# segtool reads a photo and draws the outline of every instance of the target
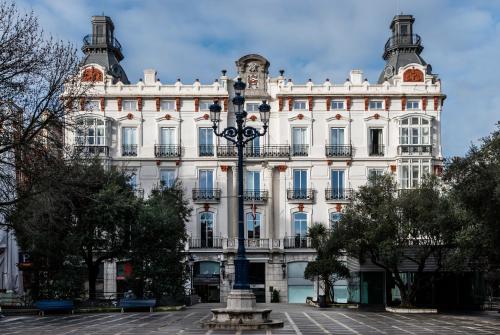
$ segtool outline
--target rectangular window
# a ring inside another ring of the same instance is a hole
[[[260,137],[256,137],[251,141],[247,143],[244,149],[245,151],[245,155],[247,155],[249,157],[259,157],[261,153],[260,142]]]
[[[213,129],[211,128],[199,128],[199,155],[202,156],[212,156],[214,155],[213,134]]]
[[[421,117],[409,117],[400,121],[400,145],[430,145],[430,121]],[[406,148],[404,152],[410,153],[419,151],[417,147],[417,149]],[[430,153],[430,149],[423,148],[422,152]]]
[[[175,182],[176,177],[175,172],[175,170],[171,169],[163,169],[161,170],[160,171],[160,183],[162,187],[169,188],[173,186]]]
[[[372,156],[383,156],[384,154],[383,138],[383,134],[382,129],[373,128],[369,128],[369,155]]]
[[[133,127],[126,127],[122,128],[122,156],[137,156],[137,128]]]
[[[309,148],[307,142],[307,128],[305,127],[293,127],[292,130],[292,152],[294,156],[307,156],[308,154],[308,150]]]
[[[344,110],[344,103],[345,102],[341,101],[333,100],[335,101],[331,101],[331,109],[334,110]]]
[[[161,103],[161,107],[160,105],[161,111],[174,111],[175,109],[175,101],[169,100],[162,100]]]
[[[293,102],[293,109],[296,110],[306,110],[306,101],[302,100],[298,100]]]
[[[124,111],[136,111],[137,109],[137,101],[135,100],[123,100],[122,103],[122,107]]]
[[[129,176],[129,180],[128,182],[130,186],[134,191],[136,190],[138,185],[137,184],[137,176],[135,172],[136,171],[128,171],[127,174]]]
[[[246,111],[249,112],[259,112],[259,108],[260,104],[258,103],[247,103],[246,106]]]
[[[430,173],[430,160],[408,159],[403,160],[399,161],[398,172],[399,170],[399,179],[400,187],[403,189],[413,188],[418,187],[419,184],[426,175]]]
[[[331,173],[331,190],[332,194],[331,195],[332,199],[343,199],[345,198],[344,193],[344,178],[345,174],[343,170],[332,170]]]
[[[368,171],[368,178],[369,180],[374,178],[382,176],[384,173],[384,169],[382,168],[369,168]]]
[[[338,228],[339,223],[342,217],[342,213],[338,212],[331,212],[330,215],[330,229],[335,230],[339,229]]]
[[[370,100],[369,105],[370,110],[382,110],[383,108],[383,101],[381,100]]]
[[[210,101],[201,101],[199,105],[200,112],[201,111],[209,111],[210,106],[214,103]]]
[[[406,109],[409,110],[418,110],[419,108],[419,101],[417,100],[407,100],[406,105]]]

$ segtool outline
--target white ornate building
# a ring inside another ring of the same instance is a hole
[[[391,23],[392,36],[385,45],[383,57],[387,64],[377,82],[369,82],[360,70],[352,70],[346,80],[297,83],[286,77],[283,70],[277,75],[269,74],[269,61],[257,54],[246,55],[236,61],[236,74],[230,77],[224,72],[212,83],[161,83],[154,69],[145,70],[143,79],[131,84],[119,63],[123,57],[120,45],[114,37],[114,25],[108,16],[92,17],[93,34],[84,39],[85,64],[82,69],[82,81],[94,81],[91,98],[79,100],[80,111],[72,115],[78,126],[76,133],[66,132],[66,143],[101,156],[109,164],[130,172],[136,189],[147,197],[153,187],[171,184],[176,178],[181,181],[193,208],[191,219],[187,227],[190,238],[186,251],[193,258],[193,286],[204,302],[224,300],[234,277],[233,259],[236,249],[237,223],[236,149],[213,134],[208,109],[216,98],[223,106],[221,127],[233,124],[232,87],[234,80],[240,76],[247,84],[246,95],[247,125],[260,127],[258,107],[264,98],[272,106],[268,135],[254,141],[247,149],[245,165],[245,216],[248,257],[250,261],[250,280],[259,301],[270,301],[272,288],[279,290],[282,301],[304,302],[306,296],[316,296],[316,284],[302,278],[305,265],[316,256],[306,236],[308,227],[317,222],[334,226],[353,190],[366,183],[370,174],[394,173],[402,188],[412,187],[427,173],[440,173],[442,162],[440,130],[443,96],[440,80],[420,56],[422,48],[420,37],[412,32],[413,16],[397,15]],[[384,276],[377,268],[352,263],[354,276],[350,283],[337,283],[335,294],[337,301],[381,302],[384,298],[383,290]],[[123,278],[130,269],[126,264],[105,263],[102,290],[110,293],[122,288]]]

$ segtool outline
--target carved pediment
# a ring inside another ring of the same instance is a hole
[[[268,95],[266,91],[267,87],[268,70],[270,63],[262,56],[255,54],[251,54],[242,57],[236,61],[238,75],[246,85],[245,95],[255,97],[267,97]]]

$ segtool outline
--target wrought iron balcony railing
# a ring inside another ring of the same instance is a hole
[[[352,146],[350,145],[326,145],[325,148],[325,153],[327,157],[348,157],[352,156]]]
[[[254,190],[245,190],[243,194],[244,201],[249,201],[249,202],[253,201],[262,202],[267,201],[268,195],[268,191],[266,190],[262,190],[256,189]]]
[[[137,156],[137,145],[135,144],[123,144],[122,147],[122,156]]]
[[[248,158],[275,158],[290,157],[290,145],[269,145],[267,146],[251,146],[245,147],[244,152],[244,156]],[[217,157],[237,157],[237,148],[233,145],[218,145],[217,148]]]
[[[292,147],[292,156],[302,156],[304,157],[308,156],[309,150],[309,145],[305,144],[293,144]]]
[[[82,154],[89,155],[100,155],[109,156],[109,148],[108,146],[96,145],[75,145],[74,148],[77,152]]]
[[[209,237],[207,238],[190,238],[188,241],[190,250],[191,249],[199,249],[203,248],[216,249],[222,249],[222,239],[218,237]]]
[[[210,156],[214,156],[214,145],[210,144],[206,144],[202,145],[199,145],[199,156],[204,157]]]
[[[292,189],[287,189],[287,199],[290,200],[314,200],[314,189],[306,188],[308,189],[300,189],[294,188]]]
[[[285,237],[284,240],[284,247],[285,249],[306,248],[312,248],[311,241],[310,237],[299,235],[298,235],[294,237]]]
[[[325,199],[328,200],[350,200],[352,197],[352,189],[348,189],[329,188],[325,189]]]
[[[83,44],[84,46],[105,45],[109,46],[121,51],[121,45],[116,38],[111,38],[110,36],[89,34],[90,35],[86,35],[83,39]]]
[[[369,156],[384,156],[384,145],[370,145],[369,148]]]
[[[384,48],[387,50],[388,49],[401,46],[420,46],[421,44],[421,37],[417,34],[407,34],[405,35],[400,35],[394,36],[389,38],[386,43]]]
[[[430,155],[432,152],[432,146],[430,145],[401,145],[399,146],[398,147],[398,155]]]
[[[220,201],[221,194],[221,190],[219,189],[193,189],[192,192],[192,199],[195,201]]]
[[[181,155],[181,146],[177,145],[166,145],[160,144],[162,145],[155,145],[154,150],[155,157],[170,158],[168,157],[175,158],[180,157]]]

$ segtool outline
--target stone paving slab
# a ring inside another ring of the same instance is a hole
[[[292,335],[341,334],[408,334],[412,335],[423,334],[483,334],[500,334],[500,313],[444,314],[407,314],[403,315],[384,312],[374,312],[359,310],[335,309],[319,309],[304,305],[268,304],[261,306],[272,308],[272,318],[284,320],[284,328],[268,330],[235,332],[231,331],[202,329],[199,323],[211,317],[210,309],[221,305],[201,304],[177,312],[89,314],[34,316],[11,316],[0,319],[0,335],[18,334],[76,335],[123,335],[142,334],[146,335],[175,334],[189,335],[250,334],[258,335],[287,334]]]

